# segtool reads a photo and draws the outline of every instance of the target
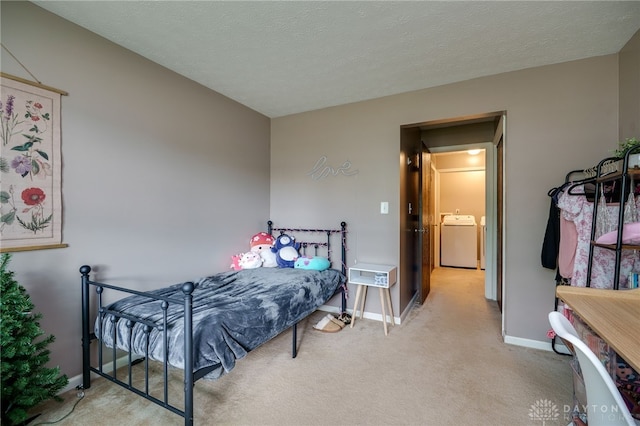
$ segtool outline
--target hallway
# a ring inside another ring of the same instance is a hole
[[[411,322],[414,316],[420,316],[420,320],[429,325],[437,324],[437,329],[444,335],[432,337],[438,340],[442,339],[451,340],[458,348],[461,344],[468,345],[475,344],[482,345],[498,343],[502,346],[501,327],[501,316],[497,303],[486,299],[484,295],[484,285],[485,271],[478,269],[436,267],[431,276],[431,290],[427,299],[423,305],[416,305],[403,324]],[[455,356],[466,357],[466,351],[455,350]]]
[[[436,267],[431,276],[431,291],[426,302],[427,306],[432,297],[438,297],[438,305],[447,310],[454,309],[458,318],[463,318],[469,316],[469,320],[480,322],[490,327],[495,326],[495,330],[499,332],[501,325],[501,317],[497,302],[485,299],[485,271],[480,269],[473,269],[446,267]]]

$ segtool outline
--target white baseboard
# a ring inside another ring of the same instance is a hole
[[[414,307],[417,302],[418,298],[418,293],[416,292],[405,308],[404,312],[402,313],[400,319],[401,317],[400,323],[406,318]]]
[[[381,322],[383,321],[383,317],[381,313],[380,314],[376,313],[373,313],[365,311],[362,317],[365,319],[370,319],[375,320]],[[393,317],[393,324],[400,324],[400,318],[396,317]],[[390,318],[389,314],[388,316],[387,314],[387,318]],[[353,312],[350,313],[353,315]]]
[[[58,394],[61,394],[70,390],[75,389],[83,385],[83,378],[82,373],[70,378],[66,387],[61,390]],[[116,370],[124,366],[128,365],[128,355],[126,354],[116,360]],[[103,364],[103,371],[111,371],[113,367],[111,362]],[[99,378],[100,376],[98,374],[91,372],[91,379]],[[141,359],[141,357],[138,357],[134,359]]]
[[[553,351],[553,349],[550,341],[539,341],[535,340],[516,337],[506,335],[504,338],[504,343],[520,346],[549,351]],[[569,354],[568,349],[563,344],[559,344],[555,346],[559,351],[564,353]]]
[[[334,313],[338,314],[341,312],[341,308],[337,307],[338,306],[323,305],[319,307],[318,310],[325,312]]]
[[[373,313],[365,311],[363,314],[363,318],[370,319],[382,322],[382,314]],[[318,310],[326,312],[335,313],[340,313],[340,308],[334,306],[322,305]],[[400,317],[393,317],[394,324],[400,324],[401,322]],[[349,314],[353,315],[353,309],[347,309]],[[388,319],[391,316],[387,315]]]

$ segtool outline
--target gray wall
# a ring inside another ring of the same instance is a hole
[[[218,272],[229,267],[231,254],[249,250],[249,236],[264,229],[269,216],[269,185],[270,119],[176,74],[27,2],[16,3],[2,1],[1,41],[44,84],[67,91],[70,95],[62,98],[62,136],[64,217],[63,238],[69,248],[15,253],[10,264],[18,280],[30,293],[38,311],[43,312],[42,328],[56,336],[51,361],[72,377],[80,373],[80,285],[78,269],[83,263],[98,268],[98,278],[143,289],[157,287]],[[2,50],[2,71],[25,78],[30,77]]]
[[[620,79],[619,101],[620,127],[619,140],[635,137],[640,140],[640,30],[632,38],[621,51],[619,55],[620,60],[619,81]]]
[[[618,54],[480,78],[450,85],[274,119],[272,125],[271,216],[286,221],[304,217],[307,222],[345,220],[349,225],[349,260],[399,265],[399,167],[400,125],[439,120],[503,110],[507,111],[507,129],[505,147],[505,243],[504,253],[505,291],[503,295],[506,339],[511,342],[535,346],[549,344],[545,334],[549,328],[547,314],[553,307],[555,285],[554,272],[541,267],[540,253],[549,207],[548,189],[560,184],[569,170],[589,167],[610,154],[618,139]],[[316,182],[305,175],[320,156],[326,156],[333,167],[348,159],[359,172],[356,177],[334,176]],[[392,301],[397,316],[401,287],[411,285],[399,277],[399,285],[391,289]],[[381,201],[390,201],[390,215],[381,215],[378,209]],[[370,306],[374,308],[379,304],[373,297]]]

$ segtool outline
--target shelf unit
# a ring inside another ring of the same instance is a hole
[[[578,182],[585,182],[589,181],[595,183],[595,190],[593,204],[593,211],[587,269],[586,286],[590,288],[593,274],[593,261],[595,248],[613,251],[615,255],[614,275],[611,281],[611,289],[619,289],[620,279],[620,266],[622,258],[622,253],[626,250],[640,250],[640,246],[623,243],[622,239],[623,235],[621,226],[617,226],[618,232],[615,244],[602,244],[596,242],[598,215],[597,207],[602,193],[601,189],[603,185],[609,182],[619,182],[618,187],[620,191],[619,207],[617,223],[624,225],[624,208],[631,185],[635,182],[640,182],[640,169],[637,161],[632,161],[632,155],[640,154],[640,145],[628,149],[622,157],[612,157],[606,158],[599,162],[597,166],[587,170],[575,170],[568,173],[565,179],[565,183],[571,182],[574,174],[578,173],[582,175],[589,171],[594,171],[593,175],[578,180]],[[556,347],[557,340],[554,336],[551,341],[552,348],[557,354],[570,355],[562,351],[558,351]],[[559,309],[559,300],[555,296],[554,311]],[[611,170],[611,165],[615,165],[615,170]],[[557,281],[556,286],[563,285]]]
[[[630,167],[630,156],[640,153],[640,146],[635,146],[626,150],[622,158],[613,157],[602,160],[596,168],[595,185],[595,195],[593,203],[593,210],[586,281],[586,287],[591,287],[595,249],[598,248],[615,252],[614,272],[609,289],[620,290],[621,272],[621,264],[623,260],[623,252],[631,250],[640,250],[640,244],[630,244],[623,241],[625,221],[625,208],[630,199],[634,204],[636,195],[630,198],[630,194],[636,183],[640,183],[640,170],[639,166]],[[607,367],[614,381],[617,381],[615,367],[620,360],[614,349],[609,346],[601,337],[596,335],[586,323],[578,316],[573,317],[573,323],[582,338],[606,365],[608,360],[612,360]],[[602,201],[610,205],[618,205],[617,219],[614,227],[616,231],[614,244],[598,243],[598,207]],[[581,402],[586,402],[586,397],[579,392],[580,386],[584,383],[581,376],[581,372],[574,370],[574,402],[578,407]],[[609,184],[620,192],[613,191],[612,196],[617,196],[617,200],[603,200],[603,185]],[[612,171],[609,165],[616,165],[616,170]],[[636,217],[634,221],[640,221],[640,217]],[[615,316],[615,311],[609,314]]]
[[[604,159],[596,166],[595,193],[588,262],[586,287],[590,287],[592,275],[594,253],[595,247],[613,251],[615,255],[614,273],[611,288],[618,291],[620,282],[620,269],[622,254],[625,250],[640,250],[640,245],[623,243],[623,236],[625,209],[632,183],[640,180],[640,167],[629,168],[630,156],[640,152],[640,146],[628,148],[622,159],[614,157]],[[598,206],[601,201],[603,185],[608,183],[619,183],[620,198],[616,201],[618,205],[617,229],[616,244],[597,243]],[[608,164],[617,164],[618,171],[608,173]]]
[[[371,264],[361,263],[349,268],[349,283],[386,288],[392,287],[396,283],[397,267],[390,265]]]
[[[390,324],[393,326],[395,322],[389,289],[396,283],[397,277],[397,267],[390,265],[360,263],[349,268],[348,273],[349,283],[354,284],[358,286],[355,299],[351,323],[350,328],[354,327],[358,306],[360,310],[360,317],[362,320],[367,292],[368,287],[378,287],[380,294],[380,301],[381,305],[383,326],[385,335],[388,335],[387,320],[387,314],[386,309],[388,308],[391,320]]]

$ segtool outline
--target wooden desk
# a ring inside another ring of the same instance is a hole
[[[556,291],[557,296],[561,299],[599,336],[605,341],[625,360],[636,370],[640,372],[640,289],[626,290],[612,290],[565,286],[557,286]]]

